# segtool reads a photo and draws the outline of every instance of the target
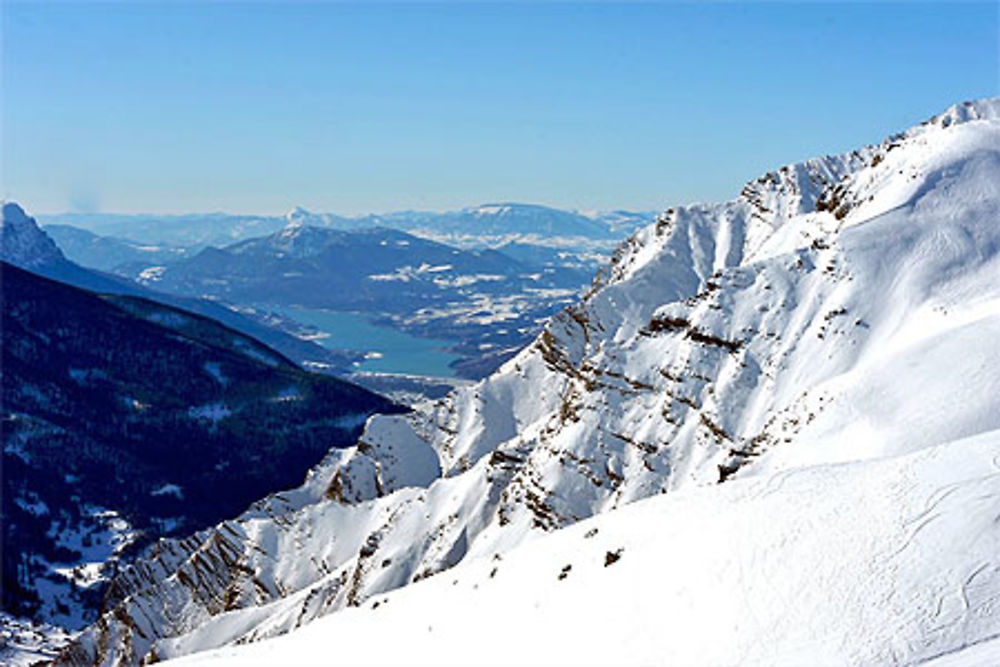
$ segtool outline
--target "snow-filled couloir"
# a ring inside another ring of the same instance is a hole
[[[763,520],[787,504],[819,530],[833,499],[810,513],[805,493],[748,498],[762,482],[716,483],[751,477],[778,479],[797,470],[859,471],[802,474],[835,481],[815,485],[817,495],[844,484],[893,484],[894,466],[923,472],[926,465],[855,463],[888,457],[929,457],[918,452],[962,440],[971,449],[977,435],[1000,429],[1000,99],[961,104],[917,127],[855,152],[787,166],[749,183],[733,202],[672,208],[623,244],[582,301],[554,318],[534,343],[488,378],[406,416],[374,416],[356,448],[332,452],[299,489],[266,498],[240,517],[183,540],[162,542],[115,581],[104,616],[62,656],[66,661],[131,663],[276,636],[322,616],[448,569],[464,559],[491,558],[547,532],[640,499],[689,487],[710,487],[632,509],[618,525],[654,533],[691,530],[670,523],[686,502],[717,502],[752,523],[738,526],[766,543],[773,533]],[[959,649],[971,637],[956,631],[924,646],[920,632],[887,653],[834,653],[846,660],[889,659],[903,662]],[[973,621],[982,608],[969,604],[948,622],[975,625],[978,639],[1000,632],[997,616]],[[738,663],[747,636],[718,627],[718,660]],[[835,581],[821,578],[802,604],[805,614]],[[880,494],[856,491],[857,512],[867,511]],[[918,497],[899,498],[896,518],[910,516]],[[819,540],[788,557],[804,558],[832,546]],[[995,560],[974,583],[996,588]],[[764,622],[758,640],[768,641],[785,626]],[[875,506],[867,531],[890,530]],[[930,627],[932,608],[919,606],[912,621]],[[929,487],[914,473],[921,498],[948,491]],[[350,620],[323,626],[350,632]],[[954,531],[978,530],[971,517]],[[984,494],[997,492],[996,477],[989,477]],[[517,554],[541,553],[543,547],[527,546]],[[953,563],[963,573],[969,553]],[[649,549],[668,544],[651,535]],[[711,548],[707,537],[691,548]],[[851,598],[837,605],[868,604]]]

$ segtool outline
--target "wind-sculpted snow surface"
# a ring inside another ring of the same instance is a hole
[[[995,100],[957,106],[921,126],[859,151],[782,168],[748,184],[734,202],[671,209],[622,245],[583,301],[555,317],[533,344],[491,376],[407,417],[374,417],[356,449],[332,453],[299,491],[267,499],[246,515],[182,541],[165,542],[118,579],[104,615],[63,657],[74,662],[129,663],[279,635],[315,618],[440,572],[467,558],[488,557],[550,531],[627,503],[677,489],[843,461],[903,455],[1000,427],[1000,104]],[[737,662],[741,656],[720,649],[719,660]],[[901,659],[923,653],[897,646]],[[999,634],[1000,620],[982,622]],[[710,498],[715,488],[690,497]]]
[[[283,637],[256,644],[195,655],[182,664],[253,665],[295,664],[400,665],[778,665],[909,664],[942,656],[979,652],[978,644],[995,636],[1000,612],[1000,527],[995,520],[1000,500],[1000,431],[888,459],[819,466],[738,480],[719,488],[690,489],[651,499],[588,520],[496,557],[472,558],[439,577],[370,600],[361,607],[330,616]],[[996,665],[996,652],[989,661],[953,663]]]

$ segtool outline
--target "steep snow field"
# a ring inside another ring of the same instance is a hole
[[[900,457],[811,467],[648,499],[573,526],[505,554],[468,561],[446,573],[318,621],[288,635],[261,643],[197,655],[181,664],[259,665],[286,664],[409,664],[432,665],[505,664],[585,665],[640,664],[910,664],[994,638],[1000,630],[1000,434],[996,431]],[[606,565],[610,553],[620,558]]]
[[[182,541],[168,541],[120,576],[105,616],[79,639],[65,660],[131,663],[275,637],[347,606],[369,608],[393,590],[437,574],[428,584],[393,593],[386,608],[347,611],[274,646],[310,653],[318,635],[328,638],[326,657],[351,661],[572,662],[588,661],[791,662],[905,663],[933,657],[1000,634],[997,615],[996,457],[1000,419],[1000,99],[963,104],[874,146],[781,168],[747,184],[733,202],[670,209],[623,244],[583,300],[553,318],[535,342],[491,376],[405,416],[374,416],[356,448],[330,455],[298,490],[264,500],[244,516]],[[392,629],[395,650],[375,638],[373,624]],[[605,553],[625,547],[621,560],[604,570]],[[601,530],[591,541],[580,541],[591,525]]]

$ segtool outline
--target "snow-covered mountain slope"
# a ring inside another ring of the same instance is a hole
[[[487,556],[625,503],[681,488],[827,463],[897,456],[1000,428],[1000,100],[961,104],[904,133],[852,153],[791,165],[752,181],[733,202],[672,209],[624,243],[583,300],[554,318],[534,343],[490,377],[408,417],[375,417],[354,449],[328,457],[297,492],[267,499],[243,517],[182,541],[162,543],[152,557],[122,573],[104,616],[63,658],[71,661],[132,662],[281,634],[315,618],[440,572],[469,557]]]
[[[802,468],[649,499],[573,526],[506,553],[473,559],[440,576],[373,599],[273,640],[194,656],[177,664],[259,665],[288,664],[526,665],[727,664],[862,665],[909,664],[948,654],[995,637],[1000,630],[1000,432],[996,431],[900,457]]]
[[[40,230],[34,222],[18,204],[4,201],[0,218],[0,234],[2,234],[2,245],[0,251],[3,260],[30,270],[62,259],[62,253],[49,236]]]

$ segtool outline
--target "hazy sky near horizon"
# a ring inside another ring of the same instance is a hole
[[[571,208],[660,209],[673,204],[733,197],[745,181],[782,164],[878,141],[962,100],[1000,94],[998,3],[643,3],[460,3],[422,4],[122,2],[103,4],[4,1],[2,11],[2,117],[0,143],[3,195],[40,214],[64,211],[282,213],[294,206],[348,214],[406,209],[444,209],[495,201],[526,201]]]

